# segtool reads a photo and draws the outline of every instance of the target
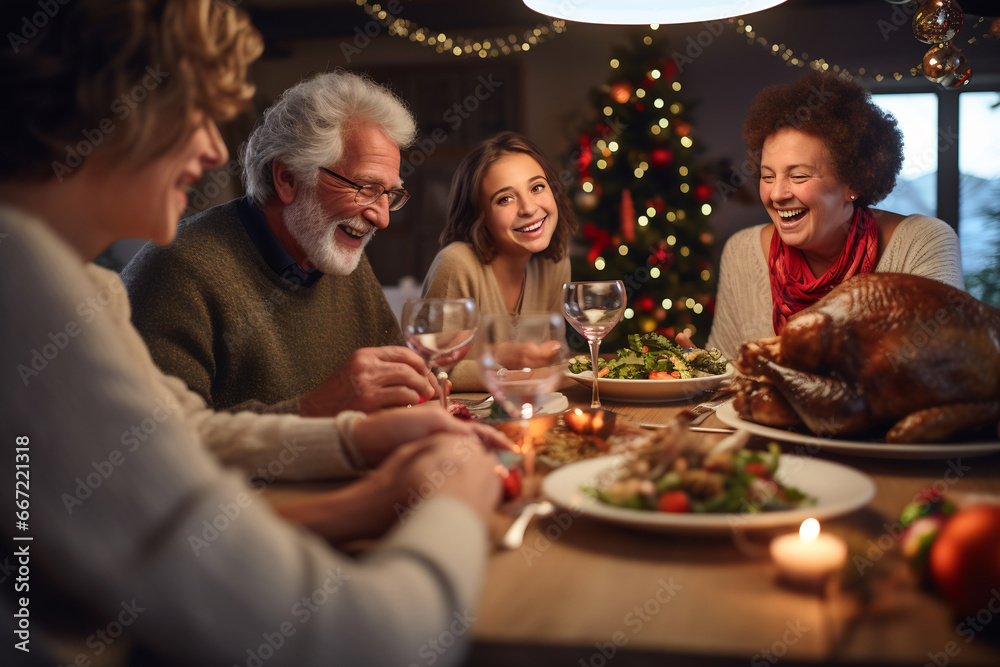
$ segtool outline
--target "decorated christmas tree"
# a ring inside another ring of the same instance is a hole
[[[697,159],[701,150],[692,122],[692,104],[682,96],[677,69],[665,37],[654,30],[652,34],[635,36],[628,47],[618,47],[612,56],[607,84],[590,93],[597,117],[580,135],[576,164],[581,179],[573,197],[587,256],[574,258],[573,280],[623,280],[628,294],[628,307],[620,324],[605,339],[604,352],[623,346],[626,334],[657,331],[670,338],[687,328],[692,330],[695,344],[703,347],[710,329],[717,282],[710,251],[715,238],[707,220],[712,211],[713,172]]]

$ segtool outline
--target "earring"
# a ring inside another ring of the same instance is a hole
[[[852,194],[850,197],[851,201],[855,201],[857,197],[857,196]]]

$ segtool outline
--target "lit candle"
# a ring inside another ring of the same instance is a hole
[[[564,422],[570,430],[581,435],[595,435],[605,438],[613,432],[614,428],[616,413],[605,411],[601,409],[588,409],[577,408],[563,415]]]
[[[847,547],[843,540],[835,536],[820,533],[820,524],[815,518],[809,518],[802,522],[798,534],[789,534],[775,538],[770,545],[770,553],[778,568],[780,578],[788,583],[801,586],[816,587],[821,586],[829,577],[842,569],[847,557]]]

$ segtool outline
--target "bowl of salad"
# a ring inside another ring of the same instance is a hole
[[[660,402],[689,400],[714,390],[733,376],[734,368],[717,349],[706,350],[699,348],[683,349],[674,342],[658,333],[628,335],[628,346],[618,351],[613,359],[600,359],[597,376],[602,399],[636,402]],[[570,360],[566,374],[575,381],[590,388],[595,380],[590,355],[578,355]]]

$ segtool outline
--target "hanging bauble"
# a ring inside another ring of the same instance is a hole
[[[635,302],[636,309],[640,312],[647,312],[652,311],[655,306],[654,300],[649,295],[643,295],[636,299]]]
[[[635,228],[636,216],[634,203],[631,193],[628,189],[623,189],[622,194],[620,208],[620,227],[623,240],[627,242],[631,242],[635,240]]]
[[[579,137],[579,150],[577,160],[577,166],[580,177],[583,178],[589,177],[590,173],[590,165],[593,158],[591,144],[591,136],[584,134]]]
[[[649,154],[650,162],[651,165],[657,168],[664,168],[669,166],[673,163],[674,155],[668,148],[658,147],[651,150]]]
[[[968,82],[971,76],[971,68],[967,59],[958,48],[949,43],[933,47],[926,52],[923,58],[922,68],[925,77],[945,87],[958,87]]]
[[[632,86],[627,82],[623,81],[612,85],[610,91],[611,99],[617,103],[624,104],[630,99],[633,91]]]
[[[962,28],[964,16],[961,8],[955,0],[927,0],[918,7],[912,22],[913,31],[916,38],[920,41],[931,44],[939,44],[952,40]]]
[[[574,195],[574,202],[579,211],[588,212],[593,210],[599,205],[600,197],[595,190],[588,192],[581,190]]]
[[[669,339],[673,339],[675,335],[675,329],[672,327],[661,327],[657,329],[657,332]]]
[[[693,190],[693,194],[695,201],[702,203],[706,203],[710,201],[712,197],[712,187],[706,184],[702,183],[696,185]]]

